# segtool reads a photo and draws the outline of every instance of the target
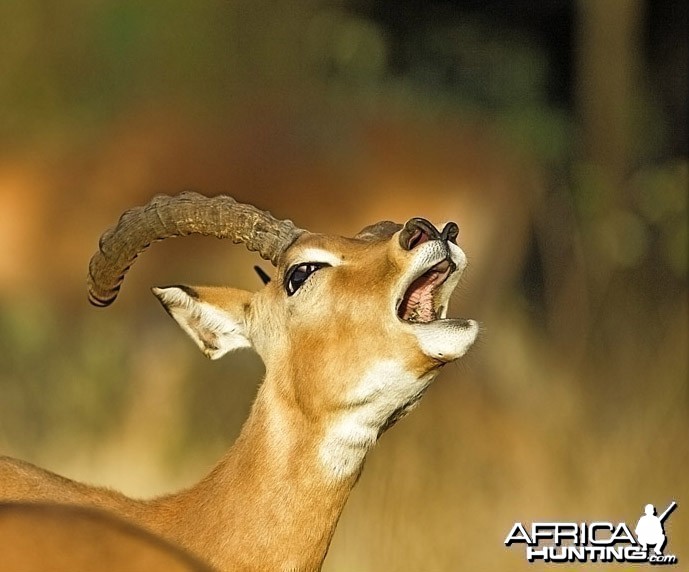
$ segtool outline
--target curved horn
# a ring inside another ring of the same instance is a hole
[[[258,252],[261,257],[276,265],[280,254],[304,231],[298,228],[289,220],[278,220],[268,213],[249,205],[236,202],[233,198],[223,195],[210,198],[193,192],[186,192],[175,196],[157,195],[147,205],[129,210],[124,213],[115,227],[105,232],[100,239],[98,252],[92,257],[89,265],[88,288],[89,301],[96,306],[103,307],[112,303],[116,298],[125,275],[137,256],[153,242],[168,238],[198,234],[230,239],[235,243],[244,243],[249,250]]]

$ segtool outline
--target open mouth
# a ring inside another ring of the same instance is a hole
[[[403,321],[415,323],[427,323],[438,319],[438,315],[442,313],[444,307],[440,306],[436,307],[436,295],[440,288],[455,269],[455,264],[449,260],[445,259],[432,267],[413,281],[406,291],[397,309],[397,315]]]

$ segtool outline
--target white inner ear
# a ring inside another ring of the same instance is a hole
[[[153,288],[153,292],[159,299],[169,313],[186,333],[190,336],[205,355],[211,359],[218,359],[230,351],[241,348],[253,346],[247,336],[244,322],[221,308],[193,297],[179,287],[169,287],[165,288]]]

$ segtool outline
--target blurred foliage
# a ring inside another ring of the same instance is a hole
[[[329,570],[385,570],[524,569],[522,557],[502,548],[503,536],[515,521],[542,518],[638,518],[637,507],[672,497],[687,507],[689,458],[689,324],[687,318],[687,165],[687,3],[570,1],[344,2],[231,1],[177,2],[4,0],[0,5],[0,415],[0,450],[80,478],[117,486],[136,494],[152,494],[193,481],[219,456],[240,429],[263,371],[259,358],[244,353],[208,364],[143,293],[149,284],[191,279],[257,288],[249,257],[208,242],[156,247],[130,275],[125,298],[105,314],[85,307],[82,276],[99,232],[124,208],[191,184],[208,193],[228,192],[320,231],[352,232],[380,217],[457,217],[471,264],[457,301],[462,312],[484,322],[483,340],[465,362],[445,372],[418,410],[381,441],[346,509],[326,565]],[[679,555],[689,522],[679,511],[672,519],[672,549]]]
[[[73,320],[56,309],[36,300],[15,300],[12,304],[3,305],[0,321],[0,338],[5,349],[0,356],[0,389],[2,396],[0,403],[0,425],[4,437],[16,447],[35,454],[37,447],[55,447],[50,437],[55,434],[51,428],[58,427],[60,439],[71,442],[80,440],[80,433],[87,431],[96,441],[117,426],[126,397],[122,377],[127,374],[126,361],[126,337],[122,328],[104,332],[108,340],[107,350],[94,346],[93,325],[91,320]],[[84,379],[99,379],[99,385],[82,383]],[[108,407],[109,415],[103,415],[103,407]]]

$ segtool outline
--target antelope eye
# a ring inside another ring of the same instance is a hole
[[[322,268],[330,266],[328,263],[301,263],[290,267],[285,275],[284,286],[288,296],[292,296],[307,280],[313,273]]]

